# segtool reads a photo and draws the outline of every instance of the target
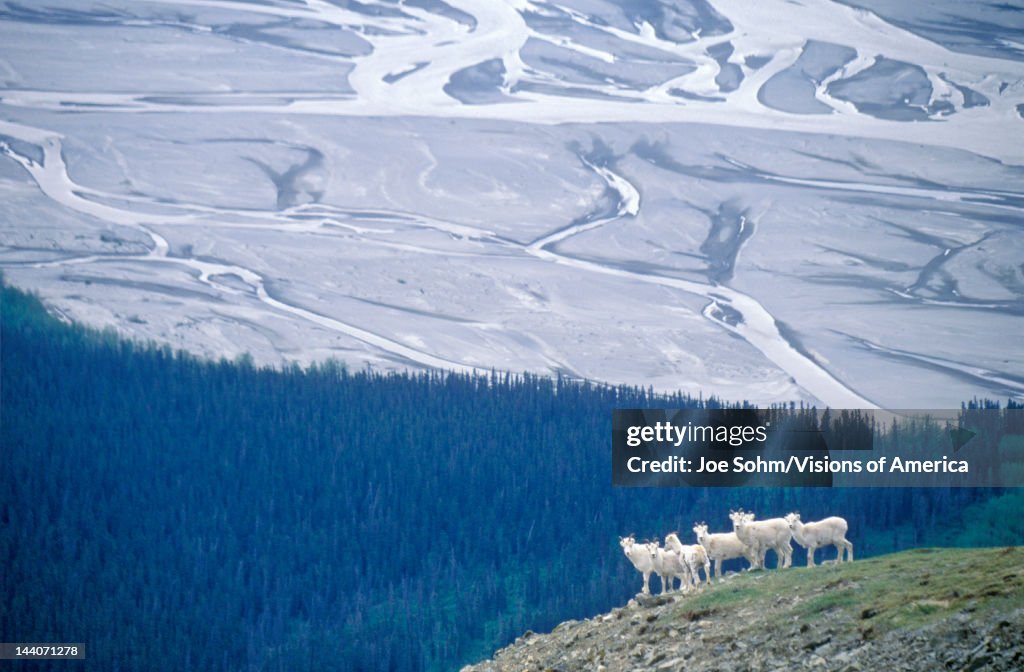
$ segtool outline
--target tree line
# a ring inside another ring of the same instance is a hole
[[[860,557],[928,543],[981,545],[1019,543],[1020,532],[999,523],[1001,510],[1021,510],[1014,493],[985,490],[612,489],[610,446],[612,408],[745,406],[737,403],[526,374],[356,373],[335,362],[272,370],[249,361],[212,361],[52,319],[35,297],[3,285],[0,289],[0,640],[11,642],[85,642],[88,670],[442,670],[482,658],[528,629],[546,630],[567,619],[589,616],[623,603],[638,590],[634,570],[618,549],[618,535],[656,536],[677,528],[686,539],[696,519],[726,530],[728,509],[739,506],[775,515],[799,508],[806,518],[843,512]]]

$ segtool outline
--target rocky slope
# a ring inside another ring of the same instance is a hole
[[[463,672],[643,670],[663,672],[709,670],[786,670],[809,668],[824,670],[1024,670],[1024,547],[998,549],[919,549],[842,565],[734,574],[695,595],[638,596],[625,606],[587,620],[565,622],[544,636],[528,632],[487,661],[463,668]]]

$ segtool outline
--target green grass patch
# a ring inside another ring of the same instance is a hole
[[[836,614],[878,634],[894,629],[918,627],[962,610],[981,613],[998,608],[1024,605],[1024,547],[993,549],[932,548],[920,549],[837,565],[743,573],[723,584],[717,583],[698,595],[682,599],[676,610],[677,617],[693,619],[709,613],[727,617],[741,611],[752,626],[767,621],[811,619],[823,613]]]
[[[760,597],[762,593],[753,586],[739,585],[718,585],[706,590],[696,596],[685,600],[685,604],[679,611],[683,614],[695,614],[713,611],[738,604],[744,604]]]
[[[852,590],[846,589],[823,593],[801,603],[796,611],[801,615],[811,615],[838,608],[844,608],[854,606],[859,603],[859,596]]]

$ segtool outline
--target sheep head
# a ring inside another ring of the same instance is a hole
[[[734,512],[730,513],[730,519],[733,523],[744,522],[750,522],[754,520],[755,514],[751,512],[744,512],[743,510],[739,510]]]
[[[666,549],[669,549],[673,551],[677,551],[683,547],[676,533],[671,533],[666,536],[665,543]]]
[[[649,542],[645,545],[652,558],[657,558],[658,553],[659,549],[659,545],[658,542]]]
[[[734,529],[739,529],[748,524],[754,521],[756,515],[751,512],[745,512],[739,511],[732,514],[730,514],[730,518],[734,525]]]
[[[698,542],[702,542],[707,537],[708,533],[708,527],[705,523],[696,524],[693,528],[693,532],[695,533]]]
[[[623,538],[621,536],[619,541],[620,545],[624,550],[628,552],[635,544],[635,539],[633,535],[628,535],[630,536]]]
[[[786,515],[784,519],[787,523],[789,525],[790,529],[794,529],[799,522],[801,521],[800,514],[794,512]]]

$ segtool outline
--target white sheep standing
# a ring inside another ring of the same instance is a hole
[[[756,561],[754,555],[740,539],[735,532],[715,533],[709,533],[706,523],[695,524],[693,530],[698,542],[706,551],[713,564],[714,576],[720,578],[722,574],[721,566],[724,561],[740,557],[744,558],[753,566]]]
[[[734,533],[746,549],[746,554],[751,560],[751,566],[749,569],[758,569],[763,567],[763,557],[762,550],[759,544],[759,539],[754,537],[752,528],[748,528],[743,524],[747,521],[746,514],[742,510],[736,511],[730,511],[729,517],[734,527]]]
[[[662,587],[662,595],[673,590],[676,577],[680,580],[680,590],[687,591],[690,585],[689,569],[679,553],[667,548],[661,548],[657,542],[648,542],[646,546],[654,564],[654,571],[661,577]]]
[[[787,521],[782,518],[777,518],[760,521],[755,520],[755,514],[741,511],[730,512],[730,519],[733,523],[737,537],[750,549],[757,561],[754,567],[764,568],[766,552],[770,549],[776,553],[778,560],[777,564],[779,568],[787,568],[791,566],[792,560],[792,548],[791,544],[792,532]]]
[[[709,557],[703,545],[683,545],[676,533],[670,533],[665,540],[666,548],[679,554],[688,569],[694,585],[699,587],[702,583],[699,570],[703,568],[707,584],[711,584],[711,571]]]
[[[799,513],[790,513],[785,518],[797,543],[806,548],[809,568],[815,566],[814,554],[817,549],[829,545],[834,545],[837,550],[836,563],[843,562],[844,548],[848,561],[853,561],[853,544],[846,539],[848,528],[848,522],[840,517],[834,516],[815,522],[802,523]]]
[[[641,544],[637,544],[633,535],[624,538],[620,537],[619,543],[622,548],[624,553],[634,566],[643,576],[643,582],[642,593],[646,595],[650,594],[649,583],[650,576],[654,569],[654,562],[647,548]]]

